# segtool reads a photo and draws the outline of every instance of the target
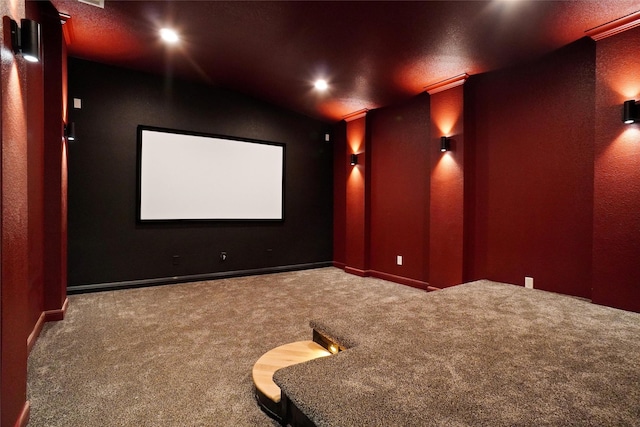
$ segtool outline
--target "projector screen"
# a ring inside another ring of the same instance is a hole
[[[151,127],[139,125],[138,130],[138,173],[139,221],[208,220],[284,220],[284,187],[285,145],[283,144]]]

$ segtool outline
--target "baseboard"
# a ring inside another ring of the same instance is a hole
[[[20,414],[14,426],[15,427],[25,427],[28,425],[30,414],[30,404],[28,400],[26,400],[24,405]]]
[[[329,267],[333,266],[332,261],[319,262],[272,267],[254,269],[240,270],[190,275],[159,278],[127,281],[105,283],[76,285],[68,286],[67,291],[68,295],[90,292],[143,287],[180,283],[220,279],[247,276],[267,274],[310,269]]]
[[[66,297],[61,309],[49,310],[43,311],[40,315],[32,331],[27,339],[27,346],[28,354],[30,353],[38,338],[40,334],[45,323],[52,321],[59,321],[64,319],[68,307],[69,301]]]
[[[421,281],[414,279],[373,270],[363,270],[347,266],[342,267],[345,272],[362,277],[369,277],[369,276],[397,283],[424,290],[429,291],[437,290],[438,288],[431,287],[428,282]],[[334,266],[338,267],[337,263],[334,260]]]
[[[44,325],[46,316],[44,311],[42,312],[39,317],[32,331],[27,339],[27,354],[31,354],[30,353],[41,332]]]
[[[422,281],[405,277],[382,272],[374,270],[370,270],[369,272],[372,277],[380,278],[381,279],[390,281],[401,284],[420,289],[427,291],[429,287],[429,283]]]
[[[333,263],[332,263],[334,267],[339,268],[344,270],[346,266],[346,264],[342,262],[337,261],[333,261]]]
[[[345,266],[344,269],[345,272],[356,275],[362,277],[367,277],[371,274],[369,274],[369,270],[364,270],[353,268],[354,267]]]
[[[55,321],[59,321],[64,319],[69,303],[68,297],[67,299],[66,297],[61,309],[50,310],[44,311],[45,317],[45,322]]]

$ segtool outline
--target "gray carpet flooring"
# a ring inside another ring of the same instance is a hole
[[[286,273],[69,296],[70,304],[65,321],[46,324],[29,357],[28,372],[28,396],[31,406],[30,426],[273,426],[278,425],[262,412],[254,400],[251,370],[256,360],[267,351],[282,344],[311,338],[310,320],[371,309],[382,304],[424,293],[418,290],[372,278],[358,278],[334,267]]]
[[[312,328],[349,349],[336,355],[281,369],[275,373],[274,380],[291,400],[319,427],[402,426],[428,427],[599,426],[640,427],[640,314],[600,306],[568,296],[506,284],[483,280],[405,299],[399,295],[394,303],[378,305],[374,310],[364,310],[312,320]]]

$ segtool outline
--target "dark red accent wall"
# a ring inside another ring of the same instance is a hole
[[[44,114],[45,102],[29,102],[29,100],[43,100],[44,88],[44,67],[30,64],[26,64],[27,80],[27,112],[26,116],[28,131],[27,163],[28,171],[28,244],[29,248],[28,269],[29,274],[28,295],[29,311],[28,316],[30,325],[35,325],[42,313],[43,299],[44,267],[44,196],[45,174],[44,159]],[[34,16],[28,9],[26,14],[31,19],[41,22],[38,16]]]
[[[525,276],[533,277],[536,288],[584,297],[591,296],[593,196],[593,163],[595,64],[595,43],[589,39],[583,39],[535,62],[522,67],[470,77],[464,89],[471,92],[465,102],[465,128],[470,127],[465,143],[475,145],[474,175],[470,180],[475,201],[469,264],[466,277],[470,279],[486,278],[523,285]]]
[[[369,213],[366,207],[368,190],[367,186],[368,160],[370,153],[368,153],[366,125],[367,117],[362,117],[346,123],[346,139],[347,161],[342,165],[346,169],[346,208],[345,231],[345,262],[347,271],[360,275],[368,275],[369,265],[369,247],[368,243],[369,235]],[[351,166],[350,161],[351,154],[355,154],[359,157],[357,165]]]
[[[44,207],[44,255],[43,259],[44,277],[43,310],[48,313],[48,320],[60,320],[63,315],[60,311],[66,299],[67,275],[67,167],[66,140],[64,136],[65,105],[66,63],[66,52],[58,11],[48,2],[28,2],[29,8],[38,10],[38,19],[42,26],[42,38],[48,42],[44,54],[44,78],[46,83],[44,87],[44,127],[42,140],[44,147]]]
[[[47,201],[48,182],[61,179],[66,172],[66,164],[59,156],[54,167],[46,162],[46,152],[51,144],[61,145],[62,96],[61,89],[63,52],[59,16],[50,2],[17,2],[12,9],[4,1],[1,5],[3,46],[9,46],[9,17],[19,21],[23,16],[41,23],[43,61],[33,64],[3,48],[1,55],[2,96],[0,125],[1,143],[1,196],[2,216],[0,252],[2,263],[0,278],[0,364],[1,368],[0,377],[0,426],[23,426],[28,422],[29,406],[26,397],[28,342],[33,343],[44,321],[63,318],[63,303],[66,299],[66,280],[62,277],[50,277],[49,268],[55,263],[58,271],[65,269],[66,251],[55,253],[51,263],[48,245],[57,244],[63,249],[67,243],[64,233],[53,235],[47,233],[47,219],[55,215],[59,224],[58,229],[64,229],[66,222],[66,211],[61,210],[61,202],[54,206]],[[46,296],[54,293],[56,297],[50,305],[45,305]]]
[[[370,111],[367,116],[367,165],[370,178],[370,208],[350,218],[370,218],[368,246],[349,246],[349,234],[362,229],[363,224],[349,223],[349,209],[362,204],[357,193],[349,192],[351,176],[346,177],[347,244],[345,258],[355,257],[368,252],[370,256],[370,274],[404,283],[444,287],[467,281],[484,278],[523,285],[525,276],[533,277],[535,288],[590,298],[592,293],[594,258],[594,203],[594,166],[596,54],[596,42],[585,38],[526,65],[473,76],[463,85],[430,96],[422,94],[406,104]],[[443,155],[438,150],[439,136],[452,136],[452,151]],[[630,257],[637,240],[623,242],[622,235],[618,246]],[[628,266],[622,270],[630,282],[638,273]],[[396,255],[403,255],[405,266],[396,265]],[[622,224],[638,227],[626,217]],[[631,49],[615,53],[624,58]],[[622,198],[628,206],[635,207],[629,199]],[[609,178],[609,168],[601,176]],[[347,142],[351,132],[346,128]],[[632,168],[630,160],[624,167]]]
[[[640,124],[624,125],[621,120],[623,102],[631,99],[640,100],[640,27],[597,42],[596,58],[595,159],[593,252],[593,302],[640,312]]]
[[[416,287],[426,287],[429,274],[429,194],[430,156],[431,152],[429,95],[423,94],[399,106],[384,108],[370,112],[367,118],[370,122],[371,190],[371,234],[370,247],[371,271],[373,275],[397,280]],[[397,256],[402,256],[402,265],[397,265]]]
[[[346,122],[340,121],[334,128],[332,135],[334,150],[334,162],[333,166],[334,174],[333,180],[334,186],[333,219],[333,262],[335,267],[344,268],[346,264],[346,187],[347,165]]]
[[[14,426],[26,404],[26,373],[27,353],[26,340],[28,333],[29,315],[28,305],[29,285],[29,239],[28,218],[29,214],[28,173],[28,131],[27,126],[28,100],[26,64],[13,56],[9,49],[2,47],[0,55],[2,108],[0,121],[2,141],[1,155],[1,203],[0,256],[1,260],[0,281],[1,333],[0,348],[1,353],[0,422],[1,426]],[[5,41],[9,36],[9,17],[3,16],[2,21],[3,46],[10,45]],[[0,11],[2,15],[9,15],[15,13],[3,1]],[[10,15],[14,19],[19,19],[24,16]],[[24,13],[24,9],[20,9],[18,13]]]
[[[465,151],[463,110],[464,96],[462,85],[431,95],[431,118],[432,124],[429,148],[431,159],[430,214],[429,221],[430,237],[429,266],[429,285],[437,289],[463,283],[464,213],[464,171]],[[440,140],[442,136],[450,137],[450,151],[444,153],[440,152]]]

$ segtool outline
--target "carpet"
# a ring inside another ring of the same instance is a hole
[[[309,326],[348,349],[336,355],[281,369],[275,373],[274,380],[293,403],[319,427],[398,426],[640,426],[640,314],[599,306],[577,298],[490,281],[479,281],[427,294],[409,295],[400,291],[394,301],[382,302],[373,309],[353,311],[336,316],[315,318]]]
[[[274,426],[279,425],[260,410],[254,398],[251,371],[256,360],[267,351],[285,343],[311,339],[310,319],[339,316],[352,312],[368,312],[380,305],[425,294],[419,290],[372,278],[363,278],[347,274],[336,268],[319,269],[173,285],[72,295],[65,321],[46,324],[29,357],[28,366],[28,396],[31,406],[30,426],[84,426]]]

